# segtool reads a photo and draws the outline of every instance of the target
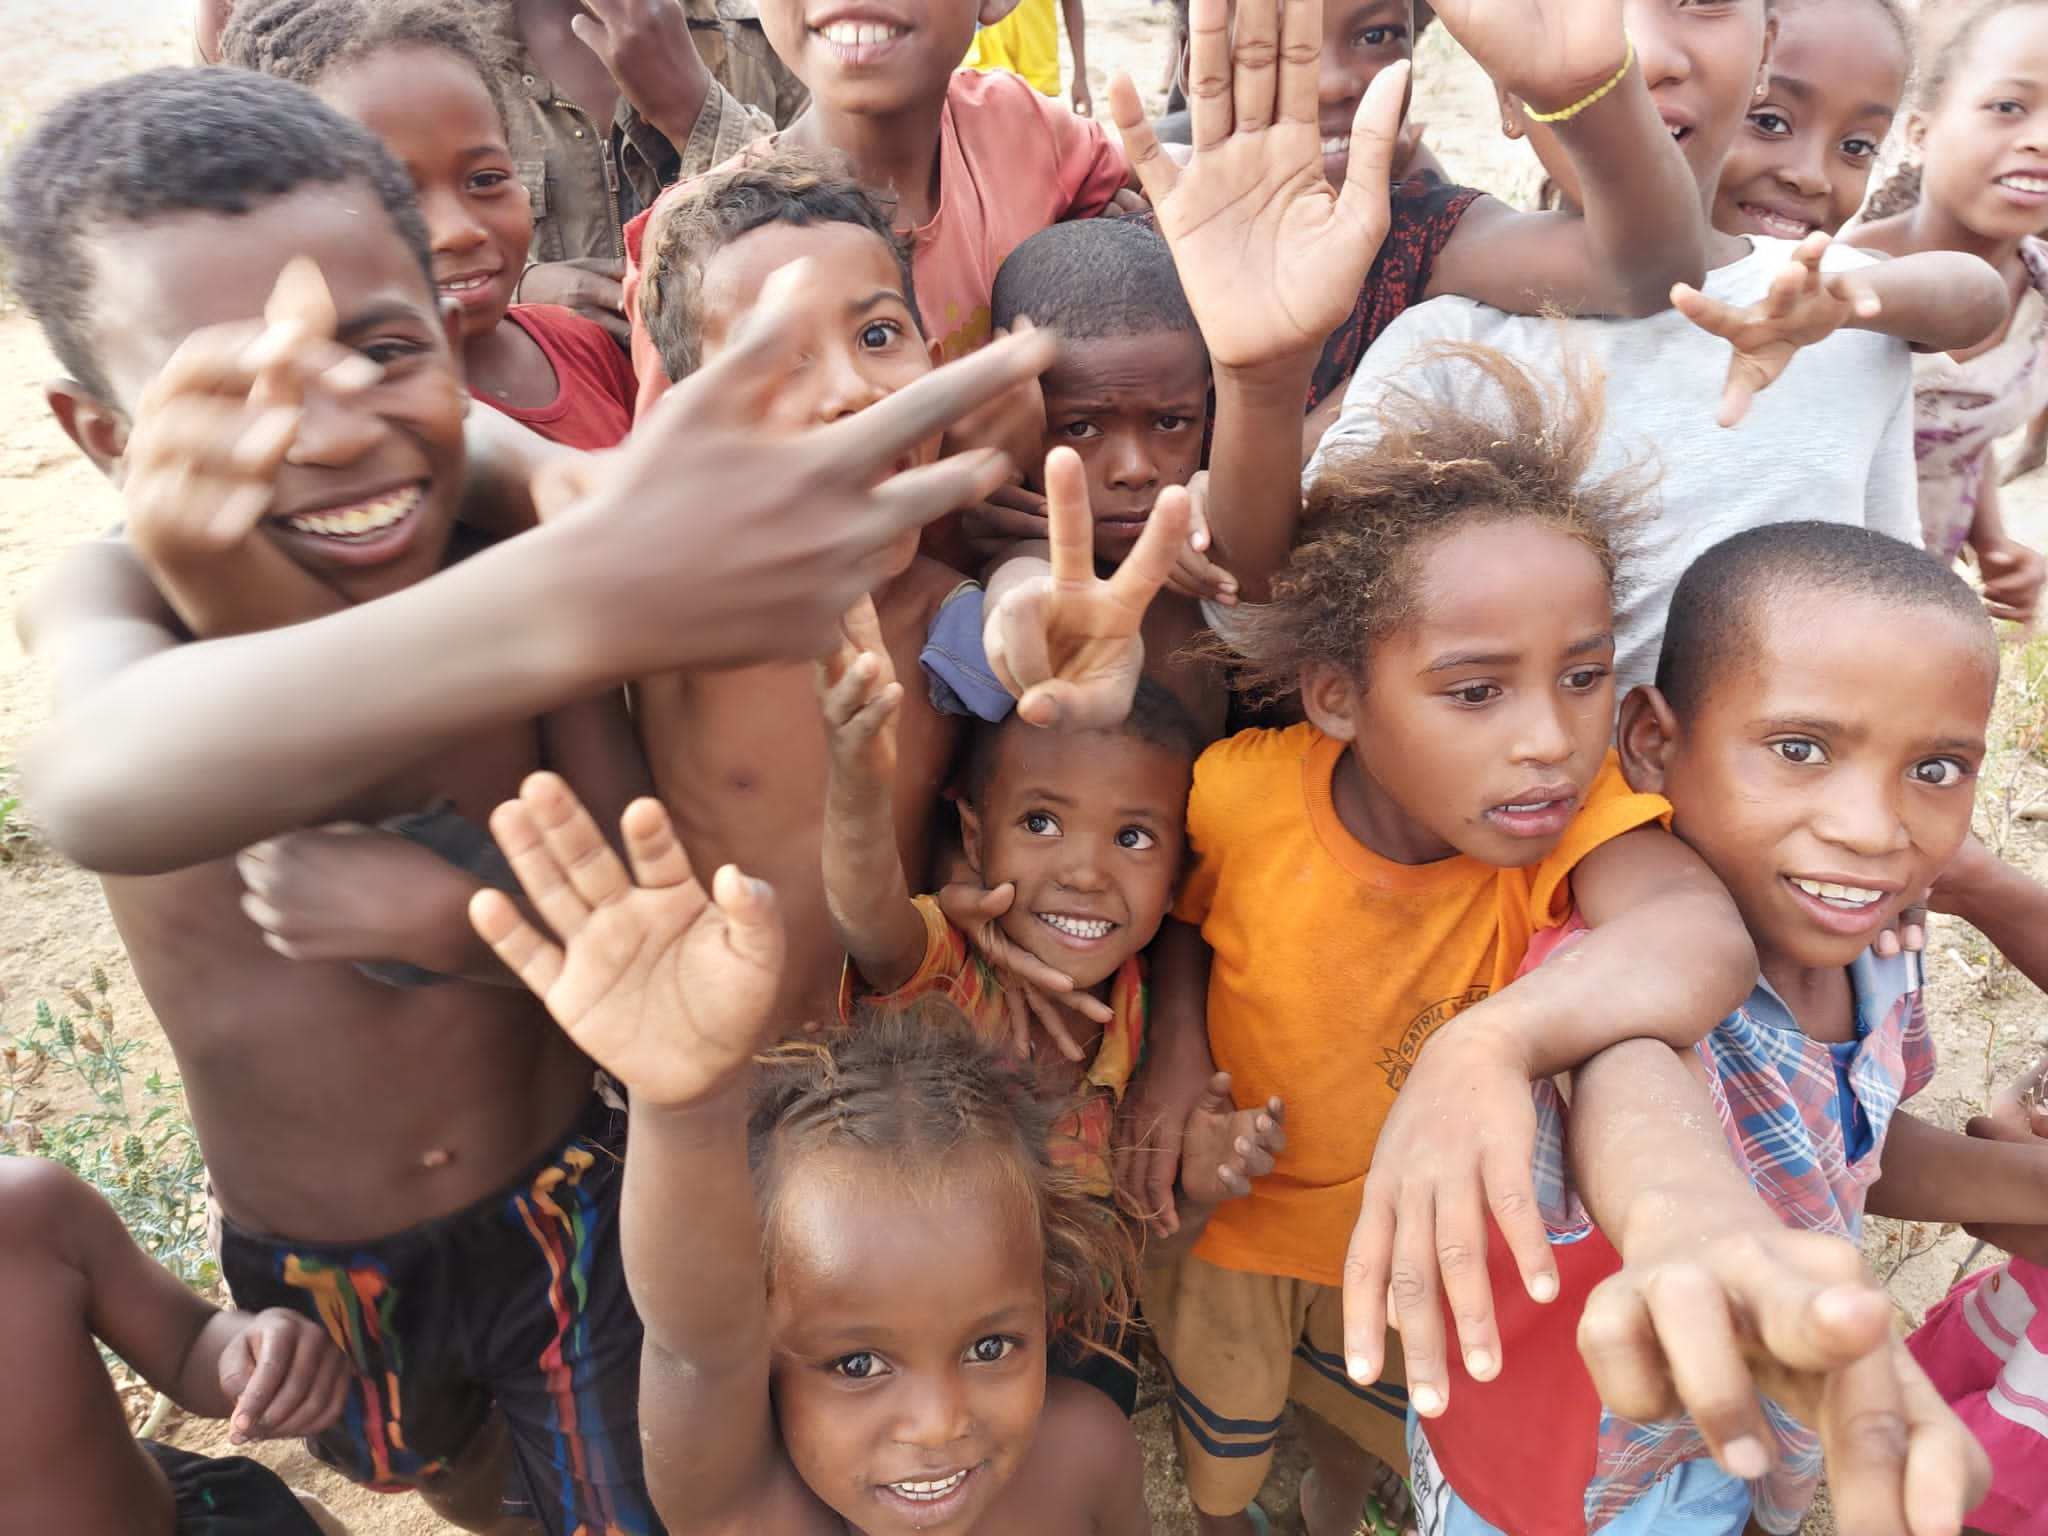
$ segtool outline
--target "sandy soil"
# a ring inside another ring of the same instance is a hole
[[[118,516],[117,500],[62,436],[42,406],[37,385],[55,369],[33,326],[19,312],[0,312],[0,613],[11,614],[63,548],[104,528]],[[142,1065],[170,1065],[122,953],[96,884],[31,838],[0,869],[0,1021],[24,1024],[34,998],[51,997],[98,965],[112,978],[111,999],[124,1023],[150,1037]],[[12,147],[34,115],[71,87],[135,69],[190,59],[186,0],[69,0],[58,10],[26,0],[0,0],[0,153]],[[1940,1077],[1916,1108],[1957,1126],[2048,1040],[2048,1006],[2031,986],[1988,961],[1982,938],[1960,925],[1938,920],[1930,945],[1931,1008],[1944,1062]],[[1421,44],[1415,113],[1453,176],[1517,200],[1528,197],[1537,175],[1525,148],[1501,139],[1492,89],[1438,29]],[[2048,800],[2048,775],[2036,751],[2046,704],[2038,694],[2013,686],[2004,705],[2008,736],[2029,748],[2006,753],[1986,777],[1995,790],[1980,828],[2026,868],[2048,875],[2048,845],[2038,823],[2002,814]],[[1156,107],[1165,66],[1171,10],[1149,0],[1095,0],[1089,21],[1094,99],[1106,114],[1109,72],[1127,69]],[[1869,1251],[1899,1301],[1902,1321],[1915,1320],[1952,1282],[1972,1245],[1959,1236],[1874,1221]],[[325,1473],[296,1447],[264,1447],[258,1452],[298,1486],[319,1493],[359,1532],[396,1536],[449,1530],[414,1501],[363,1494]],[[47,679],[22,656],[8,623],[0,640],[0,765],[14,762],[48,716]],[[1148,1383],[1140,1419],[1159,1536],[1181,1536],[1193,1527],[1174,1474],[1166,1405],[1156,1375]],[[2008,491],[2007,514],[2023,537],[2048,544],[2048,477],[2039,476]],[[1264,1499],[1280,1530],[1299,1530],[1292,1503],[1299,1458],[1289,1447]],[[169,1437],[197,1449],[220,1446],[213,1425],[177,1423]]]

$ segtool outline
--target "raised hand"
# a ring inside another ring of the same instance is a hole
[[[1538,112],[1562,111],[1615,78],[1627,55],[1621,0],[1448,0],[1434,8],[1449,32],[1497,85]]]
[[[1271,1173],[1276,1154],[1286,1148],[1283,1101],[1275,1095],[1263,1106],[1246,1110],[1237,1110],[1232,1100],[1230,1074],[1217,1072],[1187,1118],[1181,1144],[1180,1190],[1189,1203],[1209,1207],[1249,1194],[1252,1179]]]
[[[903,697],[871,597],[864,595],[843,620],[844,637],[838,650],[817,664],[817,686],[835,773],[852,782],[887,785],[894,781],[897,751],[897,719]]]
[[[1877,316],[1882,304],[1864,274],[1854,271],[1824,275],[1820,266],[1831,237],[1816,231],[1798,245],[1786,267],[1775,275],[1764,299],[1740,308],[1711,298],[1685,283],[1673,288],[1672,304],[1696,326],[1729,342],[1733,353],[1717,419],[1724,429],[1742,421],[1754,396],[1777,379],[1800,349],[1824,340],[1849,323]]]
[[[259,1439],[307,1436],[328,1427],[340,1415],[352,1382],[351,1364],[319,1324],[301,1314],[283,1309],[269,1309],[253,1314],[226,1314],[248,1321],[222,1351],[216,1363],[220,1388],[235,1403],[230,1420],[230,1443],[238,1445]]]
[[[1408,78],[1406,63],[1389,66],[1372,80],[1353,123],[1348,174],[1342,192],[1331,187],[1323,171],[1318,111],[1322,0],[1239,0],[1233,33],[1230,0],[1191,0],[1189,90],[1193,157],[1181,168],[1160,146],[1128,74],[1112,82],[1112,112],[1166,239],[1215,366],[1238,370],[1315,355],[1351,310],[1389,224],[1388,188]]]
[[[1165,584],[1171,591],[1198,601],[1212,601],[1226,607],[1236,606],[1238,599],[1238,586],[1235,577],[1210,557],[1211,537],[1208,516],[1208,470],[1196,471],[1189,484],[1190,512],[1188,536],[1177,551],[1174,567]]]
[[[2024,624],[2032,622],[2048,571],[2040,552],[2003,536],[1995,541],[1971,542],[1976,556],[1984,600],[1991,617]]]
[[[687,145],[713,81],[696,46],[680,0],[580,0],[580,10],[569,22],[576,37],[600,59],[627,100],[641,116],[678,147]]]
[[[1092,517],[1084,469],[1072,449],[1058,448],[1046,458],[1046,477],[1051,573],[1010,588],[991,607],[984,620],[984,648],[993,673],[1018,699],[1018,717],[1038,726],[1081,731],[1121,721],[1128,712],[1143,665],[1142,622],[1146,608],[1167,579],[1188,536],[1189,502],[1185,488],[1163,490],[1135,546],[1109,578],[1096,576]]]
[[[663,806],[645,798],[630,804],[621,820],[631,876],[566,783],[554,774],[538,773],[492,815],[491,828],[531,903],[561,942],[546,937],[501,891],[483,890],[471,901],[471,921],[502,962],[541,998],[562,1028],[592,1059],[626,1083],[636,1100],[671,1108],[702,1102],[730,1088],[767,1040],[785,945],[782,927],[771,888],[728,865],[717,872],[710,895],[696,879]]]

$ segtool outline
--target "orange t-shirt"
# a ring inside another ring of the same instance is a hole
[[[1216,1067],[1232,1074],[1236,1101],[1256,1104],[1277,1093],[1286,1103],[1288,1147],[1248,1196],[1218,1206],[1193,1253],[1221,1267],[1333,1285],[1338,1283],[1375,1143],[1396,1092],[1432,1031],[1514,977],[1534,932],[1563,922],[1571,910],[1569,872],[1589,852],[1620,834],[1669,816],[1666,800],[1629,791],[1612,751],[1556,848],[1536,866],[1500,870],[1462,855],[1414,867],[1386,860],[1357,841],[1338,821],[1331,784],[1345,745],[1306,724],[1279,731],[1249,730],[1209,748],[1197,764],[1188,812],[1189,845],[1199,858],[1174,915],[1200,928],[1214,955],[1208,998],[1208,1035]]]

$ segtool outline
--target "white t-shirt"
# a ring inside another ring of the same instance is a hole
[[[1409,370],[1398,386],[1431,397],[1478,384],[1471,366],[1448,359],[1415,361],[1434,343],[1474,343],[1500,350],[1544,378],[1556,377],[1562,344],[1605,375],[1607,422],[1595,476],[1646,459],[1661,470],[1650,493],[1659,509],[1639,533],[1622,571],[1617,620],[1617,697],[1654,676],[1670,600],[1680,576],[1701,553],[1736,532],[1777,522],[1812,519],[1861,525],[1919,545],[1910,351],[1903,341],[1850,328],[1798,353],[1777,381],[1756,397],[1744,422],[1730,431],[1715,422],[1731,349],[1672,309],[1644,319],[1520,317],[1459,297],[1442,297],[1406,310],[1372,344],[1347,390],[1342,410],[1303,474],[1312,485],[1327,455],[1370,444],[1379,435],[1376,408],[1393,376]],[[1751,236],[1752,253],[1706,275],[1705,293],[1740,306],[1762,299],[1795,242]],[[1863,265],[1878,258],[1840,246],[1829,249],[1824,270]],[[1488,385],[1475,404],[1488,405]]]

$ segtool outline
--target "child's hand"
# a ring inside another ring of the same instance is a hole
[[[1406,64],[1389,65],[1371,83],[1353,121],[1349,170],[1342,192],[1331,189],[1323,170],[1318,108],[1322,23],[1321,0],[1244,0],[1236,7],[1234,39],[1229,0],[1192,0],[1188,97],[1192,110],[1192,158],[1183,170],[1162,150],[1128,74],[1119,74],[1112,85],[1112,113],[1167,241],[1215,366],[1239,370],[1315,356],[1351,310],[1388,226],[1390,172],[1408,79]]]
[[[1344,1306],[1347,1370],[1362,1385],[1379,1379],[1389,1301],[1399,1330],[1411,1404],[1424,1418],[1440,1414],[1449,1401],[1439,1286],[1454,1318],[1466,1369],[1476,1380],[1488,1381],[1498,1372],[1501,1353],[1485,1256],[1489,1208],[1517,1262],[1530,1296],[1548,1302],[1558,1293],[1558,1279],[1535,1195],[1532,1167],[1537,1127],[1527,1062],[1505,1031],[1488,1027],[1481,1003],[1441,1029],[1425,1044],[1395,1099],[1377,1139],[1345,1265]]]
[[[1205,1043],[1197,1061],[1171,1065],[1159,1055],[1149,1055],[1122,1100],[1113,1146],[1116,1182],[1136,1199],[1152,1234],[1162,1239],[1172,1237],[1181,1229],[1177,1195],[1184,1160],[1183,1145],[1186,1130],[1215,1076]]]
[[[624,313],[623,263],[610,257],[588,257],[541,263],[528,268],[516,288],[521,304],[545,304],[568,308],[602,327],[622,346],[630,341],[631,329]]]
[[[1024,582],[1006,592],[984,617],[984,648],[992,672],[1017,699],[1018,717],[1038,727],[1084,730],[1119,722],[1127,715],[1143,665],[1142,621],[1146,609],[1164,582],[1188,530],[1188,494],[1179,486],[1163,490],[1132,551],[1106,580],[1095,575],[1092,516],[1082,464],[1072,449],[1060,448],[1046,458],[1051,575]]]
[[[1995,542],[1971,543],[1978,565],[1984,602],[1992,617],[2024,624],[2033,621],[2048,568],[2039,552],[2006,537]]]
[[[1692,1416],[1724,1470],[1752,1480],[1772,1466],[1772,1437],[1756,1396],[1761,1391],[1821,1436],[1841,1529],[1930,1535],[1956,1532],[1990,1480],[1984,1454],[1891,1332],[1891,1304],[1852,1248],[1840,1239],[1714,1211],[1687,1210],[1675,1222],[1668,1256],[1641,1257],[1650,1244],[1632,1243],[1632,1261],[1593,1292],[1578,1329],[1579,1347],[1604,1404],[1625,1417],[1651,1423],[1684,1411]]]
[[[753,1056],[773,1033],[772,1007],[783,964],[784,936],[772,889],[729,866],[719,869],[709,896],[695,878],[665,809],[652,798],[634,801],[621,820],[632,877],[565,782],[554,774],[538,773],[492,815],[491,829],[537,913],[564,942],[551,942],[502,891],[481,890],[471,902],[471,921],[502,962],[536,993],[575,1044],[629,1087],[635,1099],[660,1107],[688,1107],[723,1092],[744,1075]]]
[[[1227,607],[1236,605],[1238,598],[1237,581],[1231,574],[1208,557],[1211,540],[1208,517],[1208,470],[1200,470],[1189,481],[1190,513],[1188,535],[1176,551],[1175,564],[1165,583],[1169,590],[1197,601],[1213,601]]]
[[[582,0],[570,16],[570,27],[579,41],[602,62],[620,92],[642,118],[677,145],[687,143],[703,103],[714,86],[681,5],[633,0]]]
[[[999,450],[1017,467],[1036,465],[1044,453],[1046,421],[1041,377],[1032,375],[958,420],[944,435],[943,446],[947,452],[987,449]],[[1012,327],[993,331],[993,341],[1012,335],[1028,335],[1036,329],[1028,318],[1020,316]]]
[[[1019,1056],[1029,1057],[1031,1020],[1035,1017],[1064,1056],[1078,1064],[1086,1054],[1068,1027],[1065,1016],[1068,1011],[1079,1012],[1101,1026],[1112,1021],[1110,1006],[1086,992],[1076,992],[1072,979],[1010,940],[1003,932],[999,921],[1015,899],[1015,884],[1006,882],[989,891],[976,883],[958,882],[942,887],[935,898],[943,915],[968,941],[984,962],[1004,980],[1004,1000],[1009,1020],[1011,1045]]]
[[[843,639],[837,652],[817,662],[816,681],[831,749],[833,772],[847,782],[885,785],[894,783],[897,749],[897,718],[903,693],[881,632],[872,598],[864,595],[842,622]]]
[[[1044,541],[1050,536],[1044,496],[1016,484],[998,487],[983,501],[964,509],[961,529],[971,550],[983,560],[991,560],[1007,553],[1017,542]]]
[[[1559,111],[1585,98],[1613,78],[1628,55],[1620,0],[1452,0],[1435,8],[1450,33],[1500,88],[1538,111]]]
[[[326,1428],[340,1416],[353,1380],[350,1363],[319,1324],[297,1312],[272,1308],[255,1314],[220,1354],[217,1365],[220,1388],[235,1403],[230,1422],[230,1443],[240,1445],[254,1440],[308,1436]]]
[[[1251,1180],[1272,1172],[1275,1155],[1286,1147],[1283,1101],[1275,1095],[1261,1108],[1238,1111],[1231,1100],[1231,1075],[1218,1071],[1186,1119],[1181,1146],[1180,1192],[1189,1203],[1206,1207],[1249,1194]]]
[[[468,901],[483,882],[408,838],[359,823],[337,823],[280,835],[237,854],[236,867],[245,887],[240,907],[275,952],[300,962],[401,962],[443,975],[461,974],[479,954],[467,920]]]
[[[335,309],[316,265],[302,256],[282,269],[261,322],[207,327],[189,335],[142,393],[122,461],[127,536],[181,621],[201,638],[216,638],[298,618],[327,588],[281,553],[252,539],[272,503],[276,476],[294,441],[309,391],[349,398],[370,387],[382,376],[377,364],[334,341]]]
[[[1775,382],[1800,348],[1818,343],[1853,321],[1874,318],[1882,305],[1863,272],[1821,273],[1821,262],[1830,241],[1826,232],[1815,232],[1799,244],[1785,268],[1775,275],[1763,301],[1737,309],[1682,283],[1673,288],[1672,304],[1698,327],[1730,342],[1733,352],[1718,417],[1721,427],[1734,427],[1744,418],[1754,395]]]

